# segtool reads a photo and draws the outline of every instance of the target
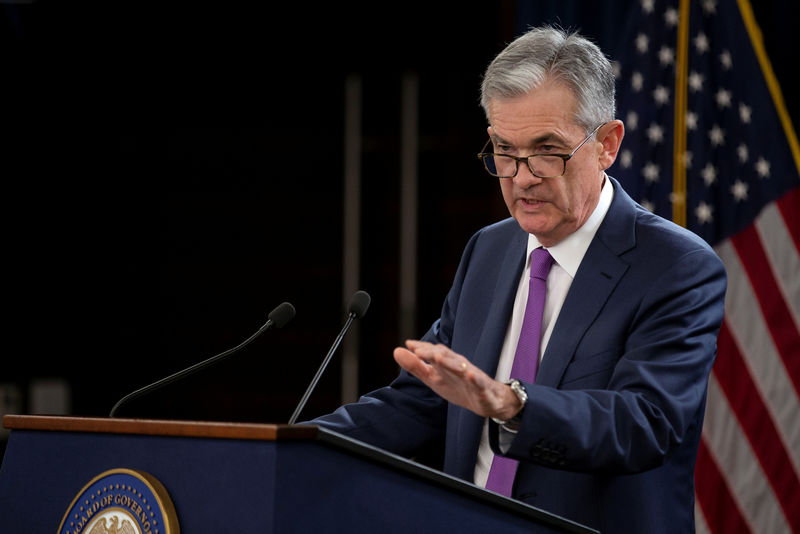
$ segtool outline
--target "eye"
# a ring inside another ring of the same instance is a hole
[[[511,145],[502,143],[498,143],[496,144],[495,145],[495,151],[498,153],[508,153],[513,151],[513,147]]]
[[[554,145],[546,144],[538,147],[537,152],[538,153],[549,153],[557,151],[558,149],[559,148]]]

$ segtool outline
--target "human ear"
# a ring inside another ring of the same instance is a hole
[[[600,169],[605,170],[609,168],[614,162],[617,156],[624,134],[624,126],[621,120],[613,120],[602,126],[598,132],[598,141],[602,143],[602,147],[598,161]]]

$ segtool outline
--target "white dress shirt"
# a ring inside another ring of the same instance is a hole
[[[576,231],[554,246],[547,249],[555,260],[548,275],[546,283],[547,289],[542,321],[542,331],[540,347],[540,363],[565,298],[580,264],[586,252],[609,208],[613,198],[613,187],[609,179],[605,179],[596,208],[584,224]],[[511,320],[508,326],[497,369],[495,379],[502,382],[509,382],[515,353],[524,317],[529,288],[530,254],[534,249],[541,246],[538,240],[533,234],[529,234],[528,240],[526,265],[521,276],[515,298]],[[483,428],[474,475],[476,485],[485,487],[494,455],[488,443],[488,419]],[[501,441],[509,444],[515,435],[505,431],[505,436],[501,435]]]

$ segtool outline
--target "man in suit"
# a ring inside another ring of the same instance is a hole
[[[440,317],[422,339],[394,349],[394,357],[403,370],[394,382],[314,422],[405,456],[442,446],[445,472],[609,533],[693,532],[693,471],[702,426],[708,378],[714,358],[726,284],[724,268],[712,250],[699,237],[639,207],[605,171],[615,161],[625,131],[622,122],[614,119],[614,78],[609,61],[596,46],[578,35],[551,28],[535,28],[513,42],[487,68],[482,87],[482,104],[487,114],[489,140],[481,156],[488,172],[496,176],[512,218],[481,229],[469,240]],[[531,333],[533,324],[535,341],[522,341]],[[500,472],[511,464],[510,478]],[[531,304],[543,295],[544,304]]]

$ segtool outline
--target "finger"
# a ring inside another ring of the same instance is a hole
[[[435,350],[435,361],[437,366],[441,372],[445,372],[449,374],[458,376],[460,378],[464,378],[473,367],[467,359],[448,349],[446,350]]]
[[[435,344],[425,341],[408,339],[405,343],[408,349],[414,352],[424,352],[425,354],[444,353],[448,353],[456,354],[443,344]]]
[[[401,347],[397,347],[394,351],[393,355],[396,362],[405,370],[422,379],[427,377],[433,369],[415,353]]]
[[[409,340],[406,344],[412,352],[413,352],[424,361],[435,366],[440,370],[451,374],[462,375],[465,371],[468,364],[467,359],[456,353],[446,346],[441,344],[433,344],[421,341]]]
[[[427,362],[433,355],[432,349],[433,345],[430,343],[417,340],[406,340],[405,344],[408,350],[416,354],[421,358]]]
[[[412,350],[418,346],[429,345],[429,343],[427,342],[422,341],[413,339],[407,339],[405,343],[408,348]]]

